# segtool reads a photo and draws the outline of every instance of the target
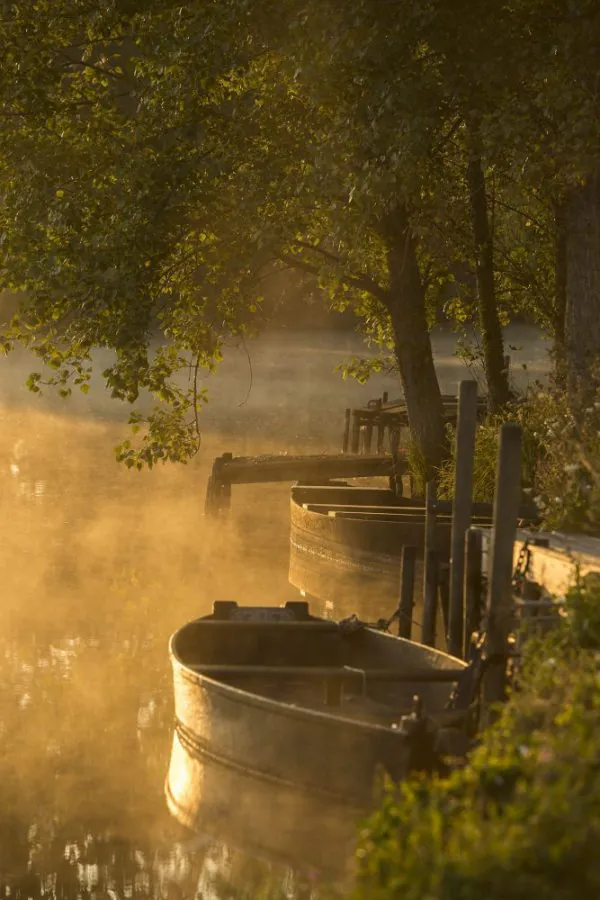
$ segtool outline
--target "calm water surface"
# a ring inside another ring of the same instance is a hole
[[[163,792],[171,738],[172,702],[166,643],[170,634],[186,620],[210,611],[214,599],[236,599],[246,603],[280,603],[296,595],[287,582],[288,486],[234,488],[233,507],[228,520],[216,523],[203,517],[204,489],[213,458],[220,453],[315,452],[339,449],[344,406],[356,406],[386,390],[397,396],[395,380],[381,378],[367,387],[341,381],[332,367],[361,348],[351,335],[281,335],[269,336],[251,346],[252,384],[246,355],[232,348],[212,389],[213,403],[204,416],[205,432],[201,453],[188,467],[160,467],[152,472],[128,472],[114,462],[113,448],[125,435],[126,410],[104,396],[100,385],[72,403],[30,396],[21,384],[31,362],[23,355],[3,360],[0,393],[0,672],[0,891],[4,897],[78,897],[145,898],[316,897],[318,877],[309,864],[298,868],[302,847],[291,847],[290,860],[273,861],[268,850],[245,853],[238,826],[233,847],[222,828],[196,836],[180,831],[166,813]],[[510,337],[529,367],[519,378],[539,377],[545,367],[544,346],[527,330]],[[453,391],[465,370],[451,355],[452,339],[442,334],[437,341],[439,370],[445,391]]]

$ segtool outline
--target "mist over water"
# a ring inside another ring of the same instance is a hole
[[[67,401],[30,395],[22,384],[33,363],[24,353],[3,360],[0,381],[0,572],[0,891],[17,896],[110,896],[226,897],[214,889],[214,879],[228,879],[250,886],[265,875],[264,866],[229,849],[180,831],[166,813],[163,791],[171,740],[172,702],[167,637],[188,619],[210,612],[214,600],[235,599],[242,603],[279,604],[296,596],[287,581],[289,485],[234,487],[231,514],[219,522],[204,518],[204,490],[214,457],[228,451],[236,454],[340,452],[344,407],[360,405],[387,390],[392,398],[399,395],[396,379],[380,376],[364,387],[332,373],[334,366],[362,350],[358,337],[346,333],[272,333],[246,347],[229,349],[218,377],[210,379],[211,402],[202,416],[204,432],[201,452],[186,466],[160,466],[152,471],[129,471],[115,462],[113,447],[127,436],[127,408],[107,397],[97,381],[89,395]],[[530,328],[511,332],[513,363],[525,358],[531,365],[519,375],[520,382],[539,377],[545,369],[545,347]],[[442,389],[452,394],[466,370],[452,355],[453,336],[440,333],[435,340]],[[290,873],[280,876],[287,896],[309,896]],[[390,612],[369,609],[369,617]]]

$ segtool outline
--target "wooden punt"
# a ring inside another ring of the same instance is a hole
[[[412,770],[430,770],[438,764],[438,736],[464,717],[464,712],[445,709],[466,668],[464,663],[441,652],[351,622],[339,624],[310,616],[307,603],[289,603],[283,608],[248,608],[216,603],[213,614],[188,623],[171,637],[170,654],[174,678],[175,730],[166,790],[170,811],[185,825],[193,828],[203,814],[203,767],[210,762],[288,796],[333,804],[359,813],[371,804],[377,770],[383,770],[400,780]],[[414,696],[418,695],[423,714],[414,708]]]
[[[420,578],[424,542],[426,509],[424,501],[399,497],[390,489],[354,486],[331,483],[327,485],[296,485],[291,492],[289,581],[295,587],[341,614],[351,608],[372,619],[391,614],[398,604],[401,554],[404,545],[417,547],[417,583]],[[441,558],[448,558],[450,551],[451,516],[447,513],[437,516],[437,547]]]
[[[294,587],[322,603],[322,610],[333,609],[337,615],[344,615],[349,608],[373,620],[381,616],[389,616],[398,606],[402,546],[416,547],[416,593],[420,594],[427,508],[424,500],[399,497],[390,488],[357,486],[342,482],[331,481],[320,485],[298,484],[291,490],[291,515],[289,580]],[[435,548],[441,562],[449,561],[452,520],[452,501],[434,501],[429,510],[435,517]],[[471,525],[488,529],[492,523],[492,504],[475,502],[471,506]],[[533,506],[523,506],[519,513],[521,522],[533,523],[539,520],[539,512]]]

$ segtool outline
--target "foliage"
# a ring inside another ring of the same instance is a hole
[[[600,403],[582,406],[569,399],[565,391],[558,387],[543,387],[539,385],[520,400],[509,405],[500,415],[489,418],[478,427],[476,435],[473,494],[475,500],[493,501],[499,430],[502,423],[508,421],[518,422],[523,428],[522,480],[524,496],[537,504],[547,528],[560,528],[578,532],[597,533],[600,522]],[[453,451],[452,458],[439,469],[439,494],[447,498],[454,494],[455,450],[454,430],[449,428]]]
[[[382,373],[389,375],[393,373],[397,373],[397,362],[391,357],[353,357],[336,366],[336,370],[341,372],[344,379],[350,377],[362,384],[366,383],[372,375]]]
[[[582,608],[597,621],[600,595],[598,588],[575,589],[568,598],[568,619],[545,639],[526,642],[518,690],[513,692],[496,723],[484,733],[467,766],[446,779],[416,780],[388,791],[382,808],[367,822],[359,842],[357,899],[471,900],[538,897],[547,900],[562,900],[566,897],[596,898],[600,889],[600,868],[596,849],[600,831],[600,774],[597,763],[597,735],[600,724],[600,683],[598,677],[598,632],[592,649],[581,649],[578,642]]]
[[[568,624],[572,639],[576,646],[596,650],[600,649],[600,583],[596,574],[590,573],[583,578],[578,574],[575,587],[569,592],[568,601]]]
[[[426,486],[428,479],[428,470],[425,458],[418,443],[411,436],[406,442],[406,457],[411,478],[412,478],[412,490],[415,496],[425,496]]]
[[[4,77],[1,84],[0,181],[2,185],[0,287],[25,291],[22,309],[3,340],[7,350],[19,340],[35,351],[45,368],[29,380],[33,391],[52,383],[64,394],[89,387],[92,349],[108,348],[114,359],[102,374],[112,395],[132,403],[145,391],[158,401],[157,417],[142,434],[142,446],[123,446],[120,457],[130,464],[189,457],[198,447],[197,419],[204,397],[195,387],[199,369],[215,370],[225,340],[251,331],[262,317],[265,296],[290,268],[312,278],[331,307],[356,310],[366,334],[387,350],[393,347],[405,382],[422,366],[429,347],[427,331],[442,304],[463,324],[477,317],[476,275],[480,252],[474,235],[467,172],[474,160],[480,168],[494,252],[492,319],[504,320],[514,309],[533,311],[542,324],[556,330],[554,251],[557,209],[571,186],[583,178],[598,148],[596,91],[590,90],[598,23],[590,0],[574,8],[564,0],[506,3],[479,0],[476,15],[470,2],[391,3],[242,0],[156,4],[150,0],[90,5],[89,0],[28,0],[7,5],[0,26]],[[430,381],[430,406],[406,391],[413,425],[442,414],[433,374],[418,380]],[[414,271],[403,281],[408,246],[414,251]],[[362,365],[349,366],[362,379],[369,373]]]
[[[540,449],[539,443],[531,429],[531,423],[528,417],[528,407],[522,402],[511,402],[501,413],[489,417],[477,427],[476,433],[473,475],[473,498],[477,501],[491,502],[494,496],[498,449],[499,431],[503,422],[517,422],[523,426],[522,469],[522,481],[525,494],[531,495],[535,481]],[[448,499],[453,498],[456,461],[455,427],[448,424],[449,441],[452,447],[451,456],[438,472],[438,493],[441,498]]]

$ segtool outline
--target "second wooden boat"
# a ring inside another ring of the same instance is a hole
[[[323,604],[320,611],[332,609],[334,615],[345,615],[348,610],[358,610],[371,619],[390,614],[398,604],[401,553],[403,545],[414,546],[417,550],[417,592],[420,579],[425,530],[425,505],[423,501],[399,497],[390,489],[353,486],[337,483],[323,485],[297,485],[292,488],[290,516],[290,558],[289,579],[292,585]],[[439,516],[437,527],[437,548],[441,558],[449,557],[451,522],[450,515]]]

